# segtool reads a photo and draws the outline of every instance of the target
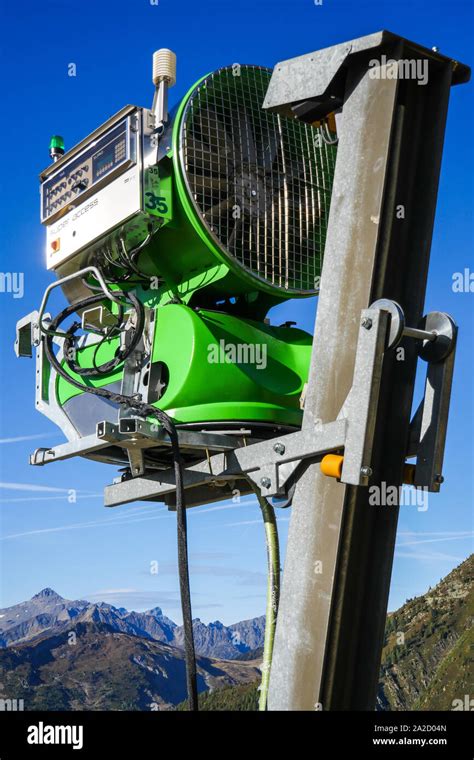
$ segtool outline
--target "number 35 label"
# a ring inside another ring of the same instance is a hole
[[[168,219],[172,219],[171,196],[171,178],[167,176],[160,177],[156,167],[150,167],[145,176],[144,201],[144,208],[147,213],[155,216],[159,216]]]
[[[145,195],[146,203],[145,201],[145,206],[148,210],[153,211],[158,211],[158,213],[164,215],[168,213],[168,205],[164,196],[160,196],[156,195],[152,192],[146,192]]]

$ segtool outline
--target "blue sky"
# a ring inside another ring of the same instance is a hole
[[[1,272],[24,272],[25,286],[23,299],[0,292],[2,354],[1,361],[0,499],[2,580],[0,606],[15,604],[49,585],[66,597],[106,601],[140,610],[160,605],[169,616],[180,621],[175,549],[175,517],[162,506],[141,503],[107,511],[102,505],[102,490],[115,474],[114,468],[79,460],[32,469],[27,463],[30,450],[62,441],[61,431],[34,410],[34,362],[16,359],[12,349],[16,320],[38,306],[43,290],[51,279],[44,267],[43,232],[39,220],[38,172],[48,164],[48,143],[52,133],[60,133],[70,147],[127,103],[149,106],[152,98],[151,55],[158,47],[169,47],[178,54],[178,81],[170,97],[174,103],[200,76],[216,68],[237,62],[272,66],[278,61],[385,28],[467,63],[472,63],[472,3],[410,0],[405,2],[326,0],[319,7],[311,0],[247,0],[186,2],[161,0],[155,5],[146,0],[27,2],[3,4],[3,118],[1,123],[3,156]],[[435,228],[426,309],[448,310],[461,325],[442,493],[430,496],[426,512],[409,505],[401,509],[390,602],[390,610],[434,584],[472,551],[473,460],[473,293],[453,293],[452,275],[472,266],[473,234],[472,85],[452,89]],[[189,511],[190,548],[194,615],[206,621],[220,619],[227,624],[263,613],[265,600],[265,554],[259,509],[249,496],[239,504],[211,505]],[[298,320],[298,327],[313,330],[315,301],[292,301],[279,309],[284,317]],[[290,510],[280,512],[281,540],[285,546]],[[69,63],[76,63],[77,77],[68,77]],[[78,492],[75,503],[67,500],[71,488]],[[158,562],[158,574],[150,572]]]

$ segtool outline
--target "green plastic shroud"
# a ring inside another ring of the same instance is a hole
[[[196,311],[183,304],[170,304],[156,309],[156,323],[152,362],[163,362],[167,371],[168,383],[163,394],[155,405],[168,413],[178,423],[238,421],[294,426],[301,424],[300,396],[308,373],[312,339],[308,333],[291,327],[276,327],[212,311]],[[71,398],[82,393],[59,376],[57,386],[58,402],[64,407]],[[117,345],[117,338],[103,344],[97,353],[97,364],[103,363],[112,357]],[[77,352],[80,366],[91,367],[94,345]],[[122,370],[91,383],[98,388],[122,379]]]

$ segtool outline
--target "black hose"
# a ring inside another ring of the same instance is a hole
[[[46,333],[44,337],[46,358],[57,373],[73,386],[85,392],[108,399],[114,403],[121,404],[134,409],[143,417],[151,416],[156,418],[170,437],[174,468],[176,488],[178,570],[183,621],[187,692],[189,710],[198,711],[197,675],[192,618],[192,613],[189,576],[189,564],[187,544],[187,521],[184,488],[183,467],[179,445],[178,432],[172,419],[163,411],[151,405],[139,401],[131,397],[116,393],[104,388],[98,388],[87,386],[73,378],[62,367],[55,354],[53,346],[53,335],[62,321],[74,311],[98,300],[99,296],[91,296],[79,305],[66,307],[50,324],[51,334]],[[141,334],[136,328],[131,344],[136,345]],[[132,294],[128,293],[127,297],[132,301]]]

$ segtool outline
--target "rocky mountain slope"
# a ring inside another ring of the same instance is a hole
[[[7,646],[16,642],[26,641],[40,634],[46,630],[69,623],[88,607],[88,602],[82,601],[71,601],[63,599],[50,588],[46,588],[34,596],[28,601],[22,602],[9,608],[0,609],[0,646]]]
[[[106,623],[75,621],[68,631],[44,635],[31,643],[11,646],[0,651],[0,699],[23,699],[25,710],[168,710],[184,700],[186,695],[184,654],[182,650],[164,643],[117,631]],[[226,661],[197,657],[198,691],[210,691],[236,684],[254,683],[260,674],[255,662]]]
[[[203,655],[227,659],[240,659],[242,654],[247,653],[251,656],[254,651],[262,646],[264,638],[265,616],[260,617],[227,626],[218,621],[206,625],[198,619],[193,621],[193,626],[196,651]],[[171,643],[180,647],[184,646],[182,627],[177,627],[174,632],[174,637]]]
[[[423,595],[407,601],[398,611],[389,615],[387,619],[378,698],[378,709],[399,710],[452,710],[456,705],[455,700],[462,700],[471,693],[474,680],[474,555],[472,555],[435,586]]]

